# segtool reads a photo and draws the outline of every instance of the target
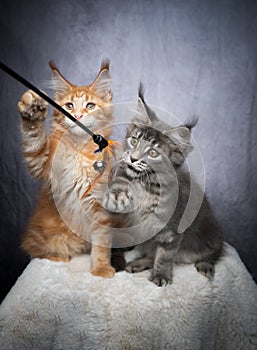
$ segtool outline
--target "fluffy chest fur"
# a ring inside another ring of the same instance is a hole
[[[50,191],[56,207],[60,215],[67,226],[84,238],[89,239],[87,236],[93,223],[92,217],[94,216],[95,206],[98,201],[98,197],[106,185],[107,177],[107,171],[103,174],[96,171],[93,166],[94,162],[100,157],[92,152],[96,147],[90,143],[80,147],[74,147],[65,137],[58,142],[52,161],[50,175]]]

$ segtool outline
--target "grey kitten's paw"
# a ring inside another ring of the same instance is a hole
[[[109,210],[113,212],[120,213],[128,212],[132,209],[132,205],[133,199],[131,194],[128,190],[118,186],[113,186],[105,196],[103,204],[104,207]]]
[[[212,279],[214,276],[214,272],[215,272],[214,268],[214,264],[208,262],[202,261],[195,263],[195,266],[197,270],[197,271],[209,279]]]
[[[132,264],[128,264],[125,268],[125,271],[129,273],[136,273],[144,271],[145,269],[144,267],[139,265],[137,266],[133,266]]]
[[[47,113],[47,102],[45,101],[33,91],[31,90],[27,90],[29,91],[25,92],[18,103],[18,110],[22,118],[32,121],[45,120]]]
[[[142,259],[138,259],[127,264],[125,270],[130,273],[135,273],[144,271],[144,270],[152,268],[153,262],[153,260],[149,258],[140,258]]]
[[[172,277],[171,277],[164,275],[150,275],[152,276],[148,279],[155,284],[160,287],[165,286],[172,283]]]

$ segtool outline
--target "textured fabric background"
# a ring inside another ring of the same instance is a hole
[[[146,87],[146,98],[148,102],[174,114],[182,120],[193,114],[199,115],[200,120],[194,134],[203,155],[206,172],[206,189],[213,207],[224,230],[226,240],[237,248],[242,259],[252,274],[257,277],[256,249],[257,213],[257,136],[257,5],[256,1],[173,0],[169,1],[92,1],[78,0],[70,1],[24,0],[14,1],[0,0],[0,59],[43,89],[45,83],[50,77],[49,60],[53,59],[67,78],[78,84],[87,84],[93,79],[103,58],[110,57],[113,82],[114,102],[136,101],[138,81],[142,80]],[[0,245],[1,297],[5,295],[27,263],[27,259],[19,250],[19,237],[34,206],[38,185],[27,173],[21,157],[19,122],[16,105],[25,88],[0,71],[1,151],[0,167],[1,171],[0,191],[1,207]]]

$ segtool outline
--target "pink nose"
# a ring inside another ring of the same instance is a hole
[[[75,118],[79,120],[80,119],[84,116],[80,113],[76,113],[75,116]]]

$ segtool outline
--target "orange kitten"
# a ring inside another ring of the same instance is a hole
[[[93,152],[98,147],[83,130],[55,109],[50,134],[46,134],[45,123],[47,112],[47,103],[32,91],[27,91],[22,97],[18,105],[18,109],[21,116],[23,154],[28,167],[33,177],[45,180],[40,195],[34,214],[30,220],[22,240],[22,248],[33,257],[50,259],[56,261],[69,261],[71,257],[91,250],[91,274],[106,277],[112,277],[115,271],[110,264],[111,233],[108,227],[111,225],[109,216],[98,203],[97,199],[107,185],[108,170],[111,159],[107,155],[103,156],[108,168],[100,177],[92,164],[100,157]],[[87,86],[76,86],[67,81],[54,64],[50,62],[53,78],[52,84],[55,90],[55,101],[82,123],[95,133],[100,133],[107,139],[111,133],[112,113],[112,95],[110,87],[109,61],[104,61],[96,78],[92,84]]]

